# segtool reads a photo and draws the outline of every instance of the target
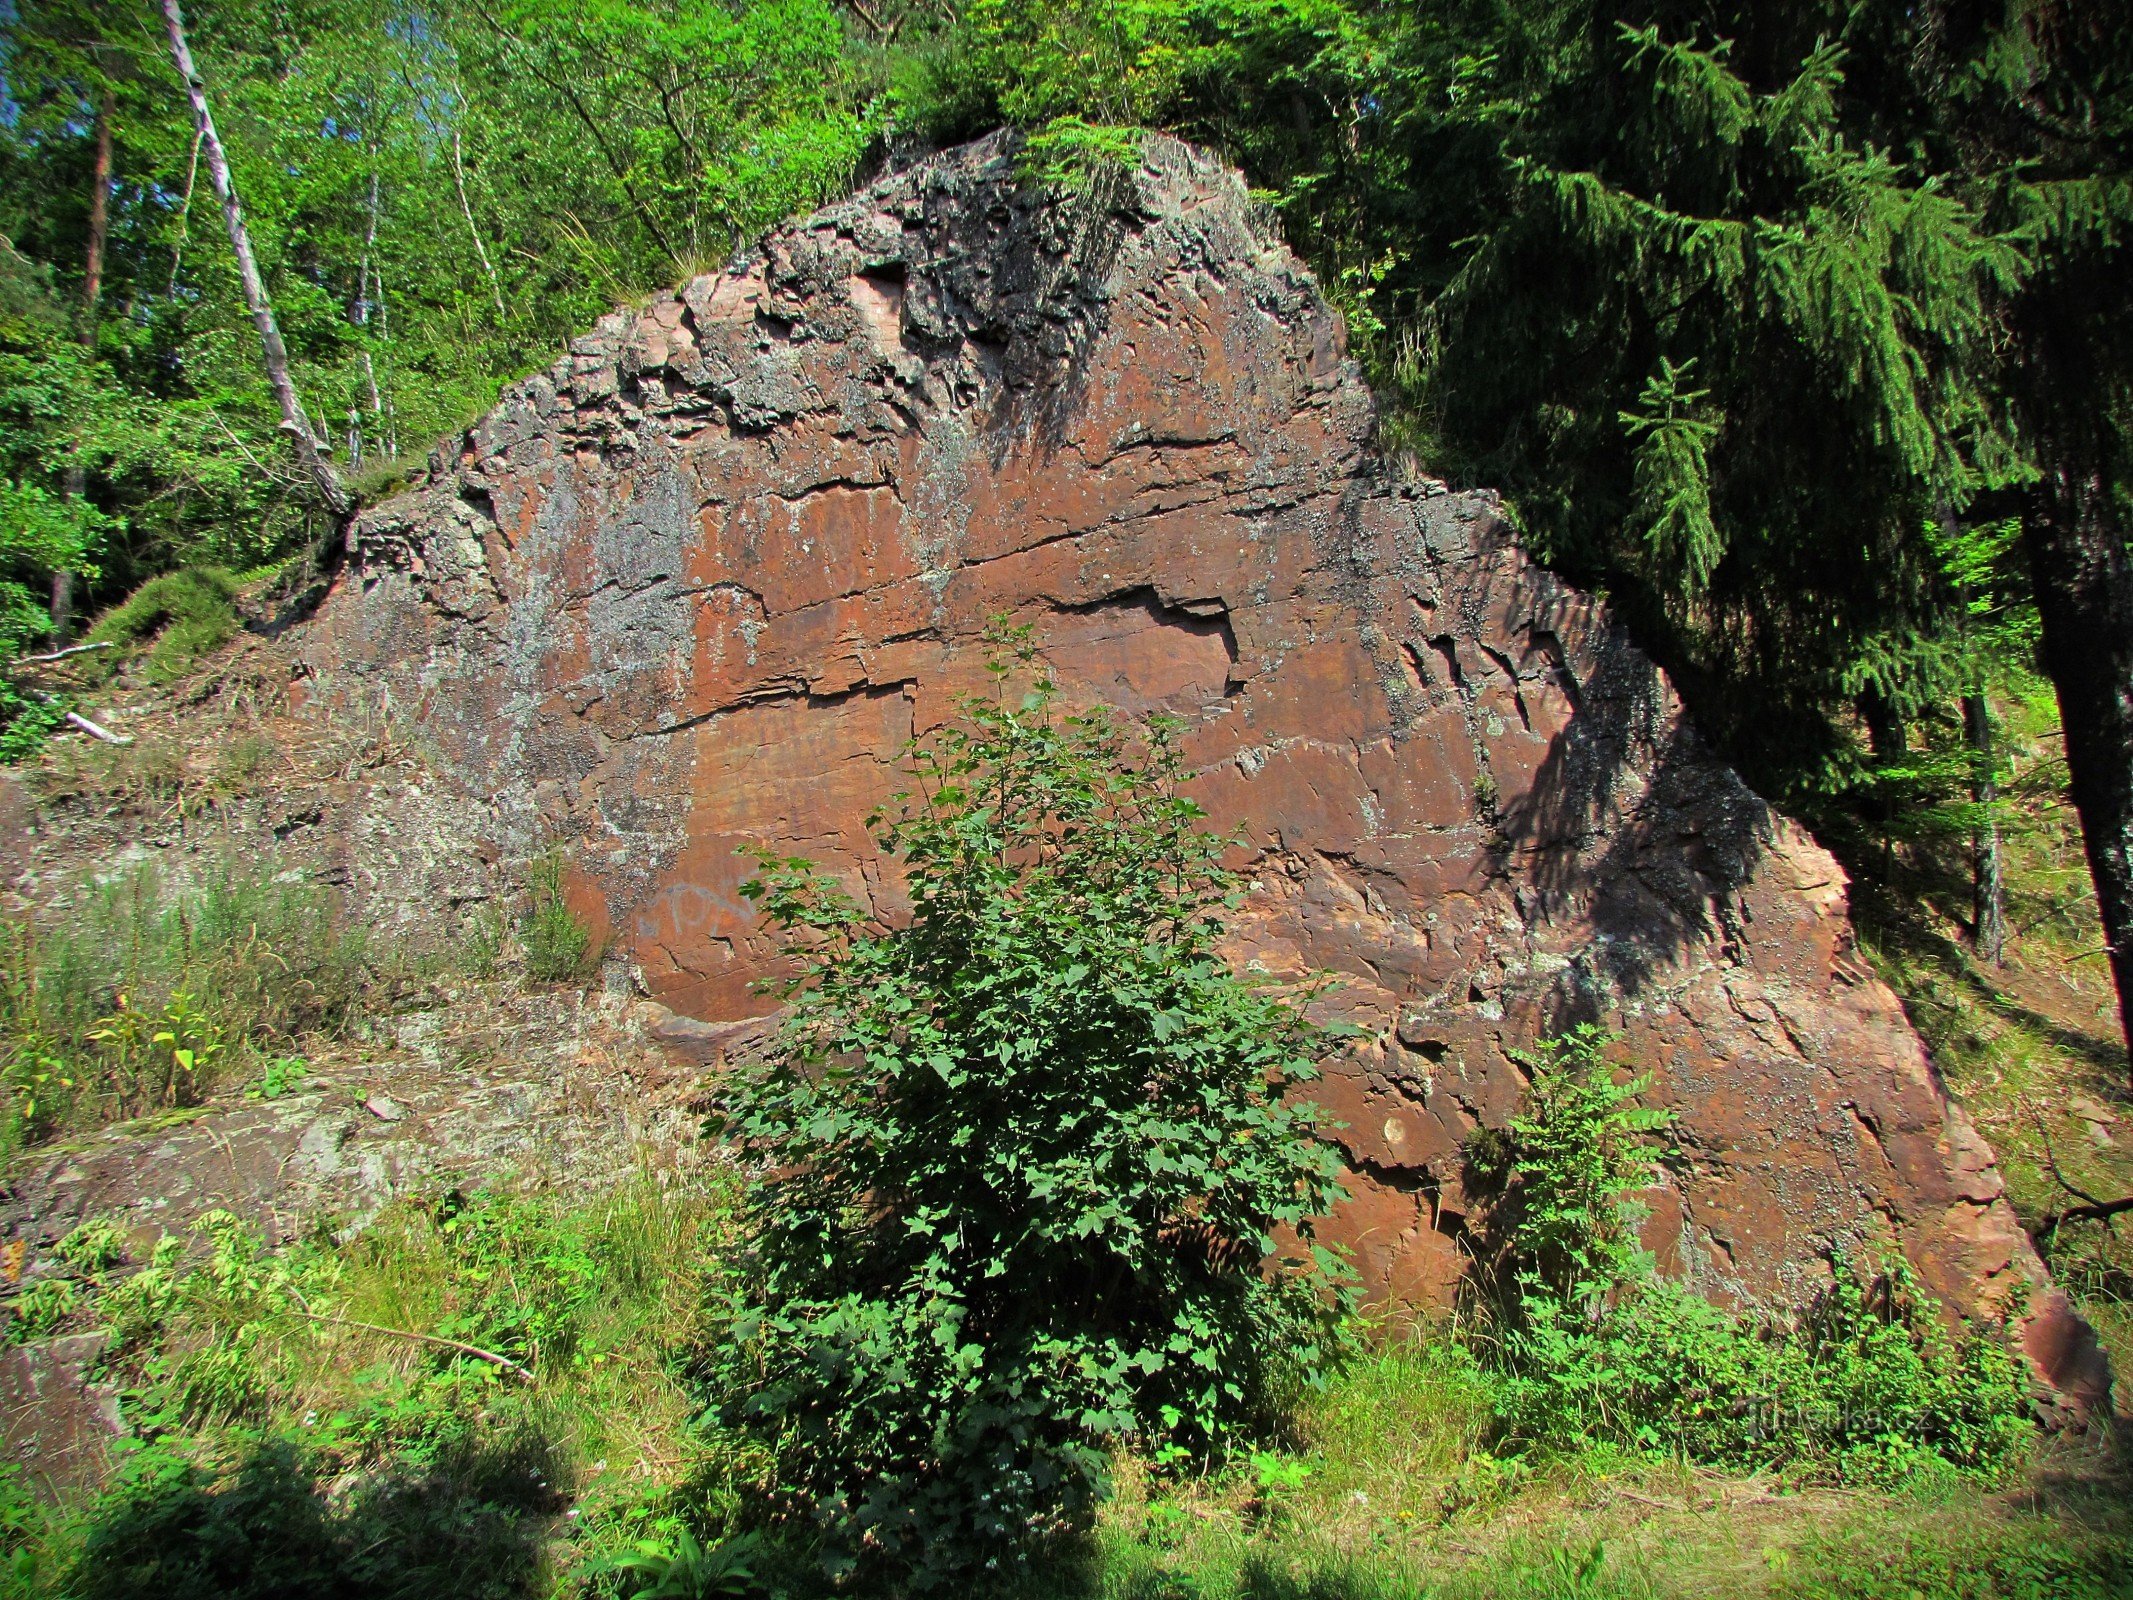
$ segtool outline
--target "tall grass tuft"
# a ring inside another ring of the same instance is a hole
[[[329,888],[276,870],[276,863],[223,859],[190,885],[179,885],[147,861],[106,880],[85,882],[64,908],[42,910],[0,925],[0,1140],[11,1146],[43,1138],[70,1122],[127,1116],[197,1101],[222,1073],[292,1047],[307,1035],[343,1028],[381,977],[364,929],[347,925]]]

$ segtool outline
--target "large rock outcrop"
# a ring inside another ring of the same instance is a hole
[[[346,570],[303,647],[317,696],[391,711],[468,794],[491,799],[490,844],[509,858],[558,842],[570,852],[574,893],[639,981],[701,1046],[766,1005],[751,986],[776,960],[738,889],[752,842],[832,864],[891,916],[898,890],[863,821],[896,786],[898,750],[983,680],[981,633],[1001,613],[1031,624],[1069,693],[1181,718],[1199,795],[1217,821],[1248,830],[1257,884],[1237,944],[1272,970],[1332,969],[1369,1038],[1334,1069],[1324,1096],[1345,1124],[1353,1197],[1336,1222],[1376,1294],[1414,1306],[1447,1302],[1465,1261],[1461,1142],[1512,1113],[1523,1080],[1508,1052],[1577,1018],[1608,1021],[1681,1122],[1650,1235],[1668,1266],[1719,1297],[1796,1302],[1827,1281],[1832,1254],[1866,1237],[1894,1237],[1932,1289],[1966,1312],[2021,1312],[2032,1355],[2060,1388],[2093,1399],[2103,1368],[2007,1207],[1991,1152],[1944,1094],[1896,1001],[1855,952],[1837,864],[1745,787],[1697,738],[1668,683],[1594,601],[1525,557],[1489,497],[1404,478],[1371,452],[1372,399],[1343,350],[1341,323],[1226,170],[1179,144],[1153,140],[1140,169],[1083,198],[1023,186],[998,138],[930,159],[779,233],[727,270],[601,324],[436,458],[426,481],[354,525]]]

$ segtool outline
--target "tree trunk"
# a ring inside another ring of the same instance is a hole
[[[107,87],[99,101],[95,125],[95,155],[93,183],[90,206],[80,336],[83,345],[92,345],[101,290],[105,249],[108,237],[109,193],[113,169],[113,122],[115,107],[113,92]]]
[[[499,333],[504,330],[506,319],[499,279],[472,214],[465,182],[460,131],[454,126],[452,146],[455,180],[460,207],[480,262],[490,284]]]
[[[178,213],[178,233],[173,245],[173,257],[166,298],[174,301],[178,289],[183,252],[189,236],[189,213],[195,188],[201,141],[200,134],[196,128],[188,170],[188,174]]]
[[[221,201],[247,304],[260,340],[265,368],[282,416],[282,427],[325,507],[336,516],[346,516],[354,503],[322,452],[305,414],[289,371],[288,358],[256,260],[222,143],[214,126],[204,84],[196,68],[187,41],[179,0],[164,0],[162,6],[174,61],[188,92],[212,183]]]
[[[86,350],[94,347],[109,223],[109,192],[113,169],[115,96],[108,86],[99,98],[94,130],[95,152],[88,222],[83,293],[77,328],[77,340]],[[68,642],[73,622],[75,574],[70,570],[54,570],[50,587],[49,626],[56,645],[63,648]],[[86,490],[86,472],[80,465],[68,466],[62,480],[62,496],[72,501]]]
[[[1962,709],[1965,735],[1973,756],[1973,798],[1980,810],[1980,819],[1973,833],[1973,948],[1979,960],[1996,966],[2003,964],[2006,938],[2001,850],[1996,816],[1997,790],[1990,708],[1982,692],[1963,696]]]
[[[2024,536],[2042,628],[2042,661],[2055,686],[2067,752],[2070,796],[2077,812],[2119,1000],[2121,1027],[2133,1051],[2133,564],[2103,476],[2095,470],[2048,462],[2024,522]]]

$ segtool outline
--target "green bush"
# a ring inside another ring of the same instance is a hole
[[[568,907],[563,888],[564,863],[560,853],[551,851],[534,861],[529,876],[529,910],[520,923],[519,938],[525,954],[527,975],[536,982],[583,982],[600,957],[589,927]]]
[[[2015,1457],[2028,1438],[2025,1384],[1998,1328],[1952,1331],[1893,1248],[1877,1261],[1835,1260],[1830,1289],[1801,1315],[1784,1319],[1729,1312],[1656,1275],[1634,1232],[1644,1213],[1631,1196],[1652,1180],[1654,1137],[1671,1119],[1631,1103],[1649,1078],[1618,1082],[1604,1055],[1609,1036],[1589,1025],[1520,1058],[1532,1074],[1524,1109],[1503,1134],[1478,1138],[1472,1152],[1482,1177],[1501,1184],[1503,1229],[1494,1260],[1496,1351],[1505,1370],[1496,1403],[1499,1421],[1512,1442],[1566,1448],[1601,1439],[1751,1470],[1783,1468],[1825,1477],[1879,1479],[1931,1468],[1991,1472]]]
[[[194,567],[153,578],[99,619],[88,636],[89,643],[109,643],[120,648],[108,653],[115,656],[144,641],[153,639],[146,658],[150,678],[161,683],[181,676],[202,657],[223,645],[237,630],[238,580],[220,567]]]
[[[1604,1053],[1611,1037],[1595,1025],[1585,1024],[1529,1050],[1510,1053],[1529,1076],[1521,1110],[1504,1133],[1479,1129],[1468,1144],[1467,1159],[1483,1190],[1494,1194],[1483,1275],[1501,1314],[1512,1315],[1536,1290],[1555,1302],[1581,1301],[1590,1312],[1619,1279],[1638,1271],[1642,1262],[1636,1232],[1648,1212],[1633,1196],[1648,1185],[1654,1165],[1650,1139],[1670,1126],[1672,1114],[1633,1103],[1651,1085],[1648,1073],[1619,1082]]]
[[[911,754],[918,791],[878,833],[908,874],[910,922],[884,930],[806,861],[766,857],[746,891],[788,936],[802,970],[779,1046],[728,1085],[728,1126],[757,1160],[741,1321],[721,1374],[731,1416],[775,1453],[786,1515],[815,1518],[827,1566],[880,1565],[917,1588],[1013,1571],[1040,1536],[1072,1527],[1106,1488],[1107,1450],[1125,1440],[1204,1461],[1264,1436],[1290,1399],[1328,1370],[1343,1297],[1339,1264],[1311,1242],[1312,1222],[1339,1197],[1336,1160],[1294,1091],[1332,1041],[1292,1000],[1232,974],[1214,951],[1235,887],[1196,806],[1177,792],[1178,758],[1159,727],[1136,765],[1123,734],[1101,715],[1061,716],[1048,683],[1011,705],[1007,664],[1000,703],[968,701],[967,721]]]

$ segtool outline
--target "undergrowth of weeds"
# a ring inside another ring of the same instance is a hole
[[[0,1600],[231,1600],[390,1595],[410,1600],[715,1594],[829,1596],[803,1552],[737,1536],[750,1503],[772,1484],[770,1455],[706,1416],[705,1355],[726,1340],[729,1278],[741,1245],[738,1178],[719,1169],[691,1182],[643,1177],[605,1196],[499,1189],[399,1203],[350,1240],[316,1234],[273,1252],[227,1214],[143,1252],[120,1229],[92,1222],[65,1241],[44,1332],[107,1331],[98,1378],[116,1385],[133,1428],[100,1495],[59,1508],[39,1499],[20,1475],[0,1472]],[[1387,1334],[1301,1409],[1290,1441],[1214,1469],[1119,1451],[1111,1496],[1082,1536],[1058,1543],[1003,1591],[1021,1600],[1629,1600],[1722,1595],[1916,1600],[2101,1600],[2133,1594],[2133,1522],[2117,1489],[2049,1491],[2042,1505],[1996,1492],[1993,1480],[1929,1475],[1894,1488],[1840,1492],[1778,1477],[1700,1468],[1680,1457],[1589,1438],[1539,1450],[1505,1435],[1503,1377],[1456,1327]]]
[[[116,1229],[92,1223],[66,1242],[65,1306],[46,1331],[101,1328],[108,1336],[97,1377],[116,1386],[131,1424],[103,1494],[70,1512],[41,1510],[14,1486],[0,1503],[9,1555],[0,1595],[264,1597],[298,1595],[515,1596],[548,1593],[598,1554],[618,1552],[669,1514],[688,1472],[715,1485],[717,1449],[692,1440],[680,1356],[705,1342],[712,1287],[730,1238],[731,1197],[716,1184],[663,1188],[649,1176],[616,1193],[574,1202],[534,1193],[457,1193],[393,1209],[348,1244],[320,1236],[271,1253],[233,1216],[211,1213],[188,1239],[168,1239],[138,1260]],[[690,1497],[699,1515],[715,1507],[715,1491]]]
[[[380,948],[340,916],[332,891],[306,878],[280,873],[272,860],[246,862],[233,857],[214,862],[189,882],[175,882],[151,862],[140,862],[106,879],[80,882],[67,903],[40,907],[0,925],[0,1155],[77,1124],[138,1116],[197,1103],[216,1083],[300,1053],[305,1038],[339,1031],[411,973],[407,952]]]
[[[2088,1197],[2107,1199],[2133,1193],[2133,1089],[2076,819],[2065,799],[2066,771],[2051,694],[2044,691],[1995,701],[2008,764],[1998,816],[2010,938],[2002,964],[1979,960],[1967,935],[1972,891],[1967,837],[1905,827],[1900,814],[1879,833],[1861,826],[1830,834],[1856,877],[1851,905],[1864,947],[1903,1002],[1945,1083],[1991,1142],[2017,1214],[2032,1227],[2056,1281],[2073,1295],[2121,1374],[2133,1371],[2133,1230],[2124,1218],[2047,1226],[2047,1219]]]

